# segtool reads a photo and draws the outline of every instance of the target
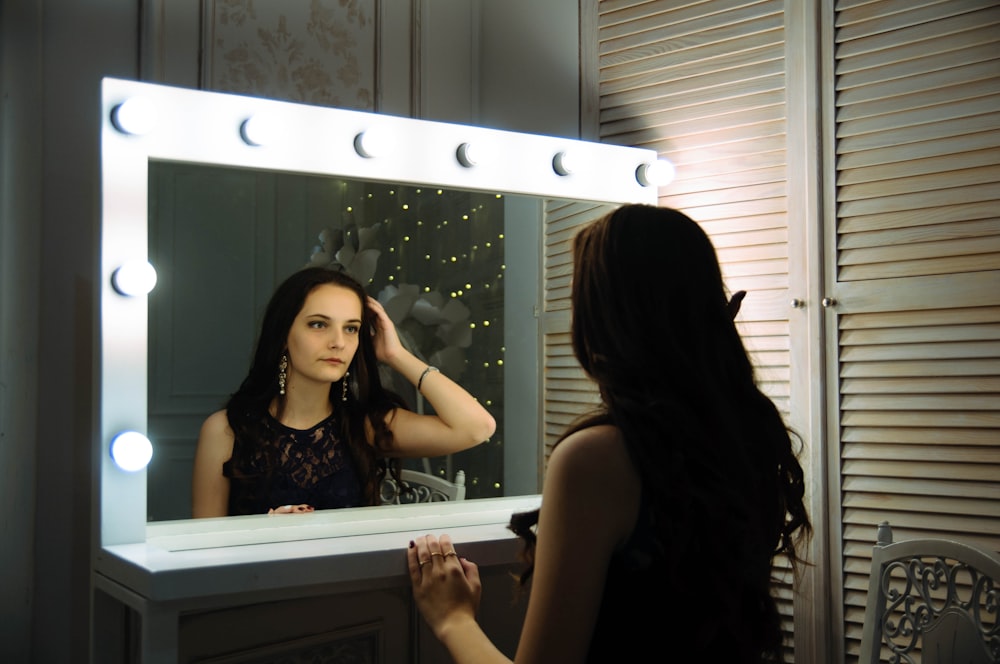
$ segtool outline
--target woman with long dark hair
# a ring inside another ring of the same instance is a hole
[[[600,390],[601,408],[570,428],[558,441],[548,461],[540,510],[512,516],[511,529],[525,540],[527,565],[520,579],[531,587],[516,663],[647,661],[753,663],[780,661],[783,642],[771,570],[779,555],[795,569],[810,523],[804,503],[804,479],[792,437],[774,403],[759,390],[750,359],[733,321],[744,293],[728,297],[713,244],[698,224],[679,211],[646,205],[625,205],[581,230],[573,241],[572,342],[576,359]],[[474,621],[482,587],[476,565],[458,555],[450,535],[416,537],[406,554],[415,600],[430,628],[459,663],[507,662]]]
[[[224,408],[208,417],[200,430],[193,475],[193,517],[265,513],[290,513],[378,504],[381,483],[388,471],[399,483],[400,458],[441,456],[466,449],[488,439],[496,429],[493,417],[463,388],[404,348],[386,311],[349,275],[326,268],[307,268],[292,274],[276,289],[266,309],[250,371]],[[399,396],[383,387],[379,373],[380,361],[410,381],[433,408],[434,414],[422,415],[408,410]]]

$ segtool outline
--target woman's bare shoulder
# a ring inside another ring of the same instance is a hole
[[[611,425],[599,425],[582,429],[568,436],[558,444],[551,454],[545,478],[542,504],[555,503],[559,520],[592,528],[591,540],[609,555],[627,539],[633,529],[639,508],[641,480],[628,452],[621,430]],[[615,500],[607,500],[607,496],[615,496]]]
[[[234,448],[235,436],[229,425],[227,414],[225,410],[220,410],[208,416],[204,421],[201,427],[197,443],[196,454],[196,467],[198,459],[209,461],[209,465],[213,468],[230,457]]]
[[[563,449],[563,453],[577,455],[584,454],[588,455],[592,452],[625,453],[625,447],[621,430],[616,426],[609,424],[599,424],[581,429],[569,435],[557,445],[553,453]]]
[[[227,411],[223,409],[210,414],[204,421],[201,428],[201,432],[202,436],[209,435],[209,436],[232,435],[228,419]]]
[[[581,429],[568,436],[555,447],[550,458],[550,462],[568,467],[574,474],[603,475],[610,473],[627,475],[630,481],[634,472],[620,428],[609,424],[602,424]]]

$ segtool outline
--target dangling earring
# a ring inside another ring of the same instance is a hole
[[[345,374],[342,380],[342,401],[345,402],[347,401],[348,389],[348,385],[349,371],[344,373]]]
[[[279,395],[286,395],[286,382],[287,376],[286,372],[288,365],[288,355],[283,353],[280,359],[279,364],[278,382],[279,386]]]

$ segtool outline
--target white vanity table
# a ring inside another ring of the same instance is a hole
[[[454,539],[458,552],[480,565],[485,587],[484,626],[499,643],[514,648],[524,605],[511,606],[511,576],[520,544],[505,527],[511,513],[536,508],[538,497],[519,497],[426,505],[402,505],[275,516],[253,516],[149,524],[146,542],[106,546],[97,555],[94,586],[109,599],[129,608],[138,619],[138,634],[115,634],[120,616],[107,601],[97,605],[98,634],[107,633],[108,639],[98,639],[98,649],[111,658],[121,642],[131,642],[143,662],[214,661],[269,661],[267,655],[280,652],[287,662],[323,646],[329,653],[338,648],[362,661],[403,662],[416,655],[419,662],[448,661],[430,635],[422,631],[409,599],[409,581],[404,560],[407,541],[421,534],[447,531]],[[265,620],[267,629],[251,628],[246,621]],[[228,658],[212,659],[219,651],[229,653]]]
[[[447,662],[444,651],[428,633],[413,608],[404,554],[409,539],[427,533],[450,533],[460,554],[479,563],[485,589],[480,621],[499,647],[513,656],[525,603],[511,603],[519,542],[507,528],[510,514],[538,507],[543,450],[540,417],[543,388],[539,279],[547,202],[595,213],[623,202],[656,203],[654,151],[335,109],[106,78],[103,85],[102,164],[102,250],[100,290],[100,464],[99,544],[93,555],[95,662],[154,664],[180,662]],[[371,507],[290,515],[147,522],[147,470],[125,471],[112,460],[111,444],[122,431],[147,433],[147,300],[158,293],[125,296],[115,284],[121,265],[148,260],[149,165],[151,161],[366,180],[509,195],[506,213],[511,235],[519,234],[517,274],[509,274],[504,295],[504,426],[502,487],[519,495],[441,503]],[[382,130],[395,137],[395,150],[386,158],[363,147],[361,135]],[[481,148],[473,160],[469,146]]]

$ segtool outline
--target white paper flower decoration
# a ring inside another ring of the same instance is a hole
[[[465,348],[471,347],[472,337],[469,323],[470,311],[463,303],[456,299],[447,300],[438,292],[421,293],[416,285],[402,284],[398,286],[388,286],[380,291],[377,297],[396,327],[401,339],[410,350],[426,361],[438,367],[451,378],[458,379],[465,370]],[[410,320],[427,329],[428,334],[422,336],[423,344],[409,332],[413,324]],[[427,337],[436,337],[439,341],[434,344],[427,343]],[[429,346],[435,346],[437,350],[430,351]]]
[[[351,224],[345,230],[323,229],[319,235],[320,245],[315,247],[306,267],[322,266],[342,270],[364,285],[370,284],[375,274],[381,250],[374,248],[378,242],[378,229],[380,224],[376,223],[369,227],[361,228]],[[345,243],[345,236],[349,239]]]

